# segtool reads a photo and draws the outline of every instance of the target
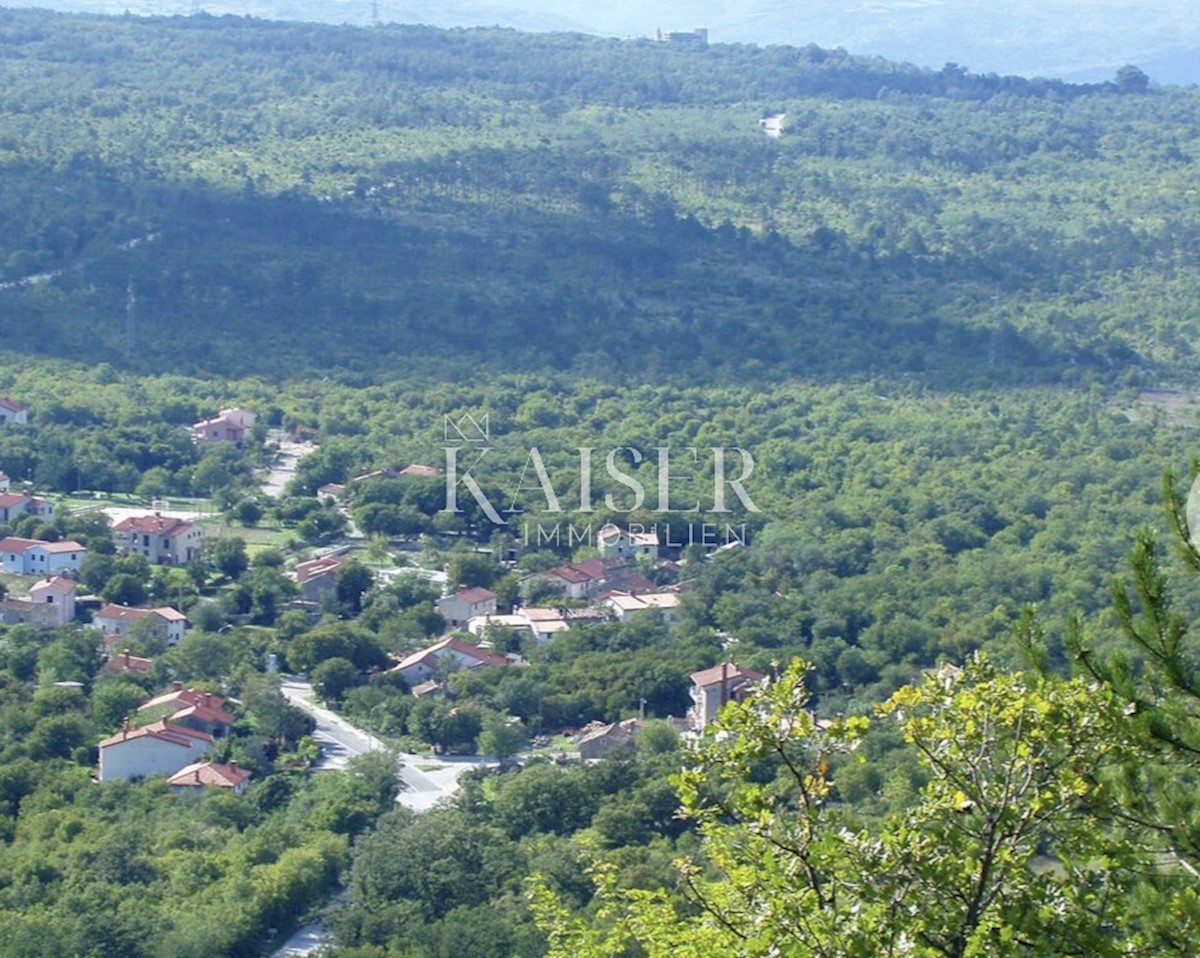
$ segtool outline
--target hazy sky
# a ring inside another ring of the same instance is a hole
[[[706,26],[712,42],[837,46],[857,54],[875,54],[936,69],[951,60],[975,71],[1047,76],[1075,80],[1109,79],[1122,64],[1135,63],[1158,82],[1200,83],[1200,0],[941,0],[605,0],[353,0],[0,0],[9,5],[149,14],[189,14],[194,5],[211,13],[368,24],[375,8],[383,21],[420,22],[441,26],[501,26],[533,31],[572,30],[607,36],[652,36],[656,30],[683,30]]]

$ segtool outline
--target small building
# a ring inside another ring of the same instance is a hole
[[[435,673],[448,667],[471,669],[483,667],[503,667],[509,664],[507,659],[454,637],[448,637],[432,645],[411,654],[389,669],[389,673],[399,674],[412,690],[434,677]]]
[[[153,666],[153,659],[145,657],[133,656],[127,648],[109,658],[103,667],[107,670],[113,672],[143,675],[147,674]]]
[[[131,517],[118,522],[113,528],[114,544],[119,552],[141,554],[152,563],[160,565],[181,565],[199,558],[203,542],[203,527],[191,521],[167,517],[157,514]]]
[[[681,598],[677,592],[659,592],[637,593],[614,592],[605,598],[604,603],[613,613],[618,621],[625,622],[631,616],[641,612],[659,612],[668,622],[672,618]]]
[[[32,586],[27,597],[7,599],[0,602],[0,621],[8,623],[26,623],[45,628],[57,628],[74,621],[76,583],[62,576],[44,578]]]
[[[782,135],[784,122],[786,117],[786,113],[782,114],[775,114],[769,115],[759,120],[760,129],[770,138],[780,138]]]
[[[12,522],[29,515],[44,518],[51,518],[53,514],[53,505],[46,500],[22,493],[4,492],[0,494],[0,522]]]
[[[78,573],[87,550],[82,544],[71,540],[53,542],[9,536],[0,540],[0,568],[7,573],[26,575],[56,575],[64,573]]]
[[[198,444],[225,442],[233,443],[239,449],[243,448],[256,419],[256,414],[240,407],[221,409],[216,417],[198,422],[191,427],[193,441]]]
[[[708,28],[696,28],[690,31],[671,31],[665,32],[660,29],[656,30],[656,41],[661,42],[680,44],[693,44],[704,46],[708,44]]]
[[[234,719],[232,713],[226,711],[224,699],[210,692],[185,687],[177,680],[171,691],[151,699],[139,706],[138,713],[160,710],[171,724],[194,729],[215,737],[221,737],[226,734]]]
[[[634,738],[641,727],[641,722],[637,718],[609,724],[598,723],[582,730],[576,742],[580,757],[584,761],[599,759],[616,749],[627,747],[633,744]]]
[[[692,674],[690,694],[693,704],[688,713],[689,723],[692,729],[701,732],[717,715],[721,707],[730,701],[739,701],[747,696],[766,677],[762,674],[739,666],[734,662],[729,661]]]
[[[438,611],[451,629],[465,629],[472,618],[493,614],[497,611],[497,595],[486,588],[459,586],[456,592],[442,597],[436,603]]]
[[[624,529],[612,523],[606,523],[597,534],[597,546],[603,559],[619,559],[630,560],[640,556],[656,562],[659,554],[659,544],[657,532],[638,528]]]
[[[168,778],[168,785],[176,792],[183,792],[195,789],[210,788],[225,789],[235,795],[242,795],[252,774],[249,770],[239,767],[237,761],[227,764],[221,764],[210,762],[200,762],[185,766]]]
[[[149,621],[152,632],[169,646],[177,644],[183,638],[188,622],[186,615],[171,607],[142,608],[106,603],[94,614],[92,625],[103,630],[105,636],[127,637],[134,623],[145,620]]]
[[[296,581],[300,588],[301,596],[305,601],[318,602],[325,596],[336,590],[338,573],[349,561],[345,554],[330,554],[301,562],[295,567],[294,574]]]
[[[0,397],[0,425],[15,424],[28,424],[28,407],[8,397]]]
[[[532,638],[531,622],[519,613],[509,614],[500,614],[496,613],[472,617],[467,624],[467,631],[477,639],[484,639],[490,626],[510,630],[521,636],[527,636]]]
[[[213,737],[207,733],[190,728],[171,725],[165,720],[160,720],[139,728],[130,728],[127,719],[121,732],[100,742],[98,778],[101,782],[139,778],[155,775],[170,775],[203,757],[212,746]]]

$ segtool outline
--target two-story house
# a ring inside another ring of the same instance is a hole
[[[162,565],[182,565],[199,557],[203,542],[203,529],[197,522],[167,517],[157,514],[132,517],[119,521],[113,528],[114,544],[119,552],[144,555],[151,563]]]
[[[92,625],[102,630],[106,637],[126,638],[135,622],[148,621],[150,630],[168,646],[176,645],[183,637],[188,621],[184,614],[171,607],[141,608],[109,603],[102,606],[93,616]]]
[[[459,586],[456,592],[442,597],[436,603],[438,611],[451,629],[465,629],[472,618],[496,613],[497,607],[497,594],[485,588]]]

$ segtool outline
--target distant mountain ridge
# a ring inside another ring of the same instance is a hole
[[[759,0],[735,4],[717,0],[617,0],[601,6],[579,0],[528,0],[520,5],[484,0],[225,0],[39,0],[11,5],[93,12],[176,15],[201,9],[212,14],[236,14],[272,19],[368,24],[376,13],[382,22],[424,23],[440,27],[498,26],[533,32],[563,31],[622,37],[654,35],[656,29],[677,30],[706,26],[713,42],[826,46],[936,68],[947,62],[957,62],[976,72],[1052,77],[1083,81],[1107,80],[1120,65],[1134,62],[1159,83],[1200,84],[1200,7],[1191,0],[1148,0],[1134,5],[1123,0],[1016,0],[1003,6],[980,0],[816,0],[802,5],[780,0]]]

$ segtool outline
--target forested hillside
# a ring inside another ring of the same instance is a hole
[[[280,374],[317,368],[384,374],[496,368],[738,381],[739,377],[918,375],[936,382],[1150,381],[1195,369],[1197,219],[1193,202],[1196,92],[1148,89],[1136,69],[1094,87],[903,67],[816,48],[696,47],[500,32],[333,28],[204,17],[162,20],[75,18],[9,10],[0,19],[0,159],[5,177],[0,293],[6,345],[18,351],[106,361],[130,369]],[[782,138],[764,137],[757,121],[768,113],[787,113]]]
[[[352,958],[844,955],[991,956],[1190,954],[1200,923],[1195,656],[1188,638],[1200,591],[1162,552],[1167,527],[1186,568],[1200,569],[1181,517],[1196,435],[1200,321],[1199,92],[1151,86],[1136,67],[1089,86],[904,66],[819,48],[678,45],[421,28],[334,28],[229,18],[111,19],[0,10],[0,465],[7,482],[0,664],[0,952],[5,958],[258,956],[325,901],[334,954]],[[253,777],[245,793],[213,794],[195,781],[91,781],[148,701],[173,682],[228,699],[230,729],[210,754]],[[320,748],[274,671],[308,673],[316,696],[406,755],[408,772],[472,751],[495,758],[432,811],[395,808],[396,762],[372,737],[346,772],[314,770]],[[164,498],[193,511],[207,541],[185,566],[156,565],[115,537],[107,510],[158,511]],[[31,624],[45,576],[9,574],[10,555],[79,549],[77,615],[55,628]],[[697,676],[717,668],[720,700],[731,692],[724,666],[750,669],[719,734],[682,748],[674,719],[708,699]],[[628,612],[555,584],[569,560],[627,573],[625,599],[658,595],[657,610]],[[551,633],[486,620],[470,635],[437,604],[442,580],[457,602],[484,591],[497,614],[546,603]],[[87,621],[102,603],[161,605],[128,612],[192,623],[180,641],[135,623],[103,657]],[[596,528],[651,529],[655,550],[603,564]],[[594,761],[560,731],[610,731],[638,716],[624,742]],[[309,442],[288,483],[264,487],[262,473],[287,436]],[[206,441],[217,409],[242,420],[238,441]],[[442,635],[456,656],[407,673]],[[320,592],[298,571],[335,560]],[[483,421],[483,443],[453,431]]]

